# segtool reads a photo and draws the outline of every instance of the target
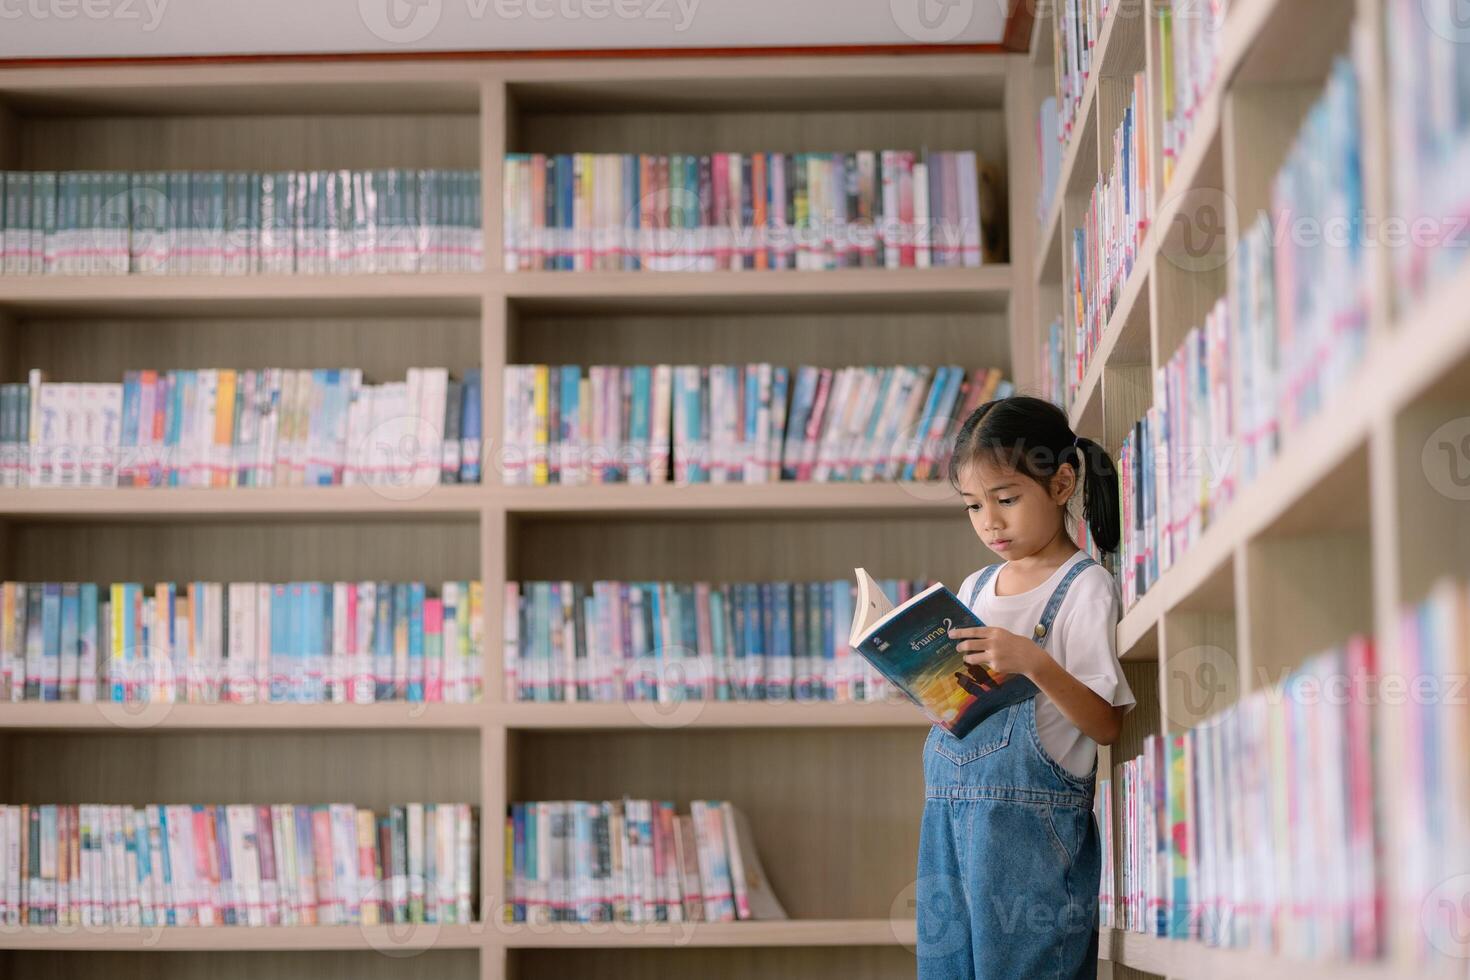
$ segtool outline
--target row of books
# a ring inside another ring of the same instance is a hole
[[[1186,0],[1169,5],[1161,5],[1156,12],[1161,67],[1163,186],[1167,186],[1202,105],[1216,79],[1224,23],[1231,0]]]
[[[388,807],[386,812],[337,803],[329,804],[0,805],[0,923],[9,926],[264,926],[473,922],[476,904],[478,852],[475,809],[463,803],[412,803]]]
[[[856,596],[852,579],[831,581],[706,583],[531,581],[505,584],[505,698],[511,701],[881,701],[899,692],[847,645]],[[901,603],[929,586],[925,580],[883,580],[884,589]]]
[[[1124,439],[1119,453],[1122,515],[1122,598],[1125,609],[1140,597],[1223,513],[1235,496],[1239,449],[1238,416],[1243,407],[1233,397],[1237,375],[1233,358],[1235,335],[1231,328],[1228,301],[1222,297],[1207,316],[1204,326],[1191,329],[1173,355],[1155,373],[1154,403]]]
[[[1068,355],[1061,317],[1057,316],[1048,325],[1042,340],[1040,379],[1041,396],[1052,402],[1065,412],[1069,411],[1077,388],[1080,384],[1081,376],[1077,373],[1078,361]]]
[[[1110,8],[1118,0],[1062,0],[1054,8],[1052,44],[1058,139],[1064,145],[1071,138],[1091,70],[1093,48]]]
[[[479,368],[466,371],[462,380],[452,380],[446,368],[408,368],[405,381],[365,383],[361,369],[209,369],[164,371],[129,370],[121,383],[47,382],[43,371],[31,370],[28,383],[0,385],[0,486],[43,488],[179,487],[207,488],[353,485],[402,486],[481,481],[482,386]]]
[[[1037,221],[1039,226],[1044,226],[1057,201],[1056,193],[1060,175],[1061,158],[1063,150],[1060,129],[1061,124],[1057,97],[1053,95],[1043,98],[1038,113],[1035,145],[1037,159],[1040,163],[1040,174],[1037,203]]]
[[[1465,682],[1470,664],[1470,592],[1464,578],[1445,577],[1436,582],[1422,601],[1402,608],[1397,625],[1401,674],[1414,686],[1390,703],[1405,765],[1395,770],[1400,786],[1394,802],[1401,817],[1388,858],[1393,862],[1395,887],[1393,921],[1402,925],[1394,946],[1425,962],[1436,959],[1462,963],[1470,949],[1470,905],[1466,902],[1470,870],[1470,840],[1464,815],[1470,811],[1470,774],[1463,764],[1463,747],[1470,742],[1470,726],[1465,707]]]
[[[1411,301],[1440,279],[1461,267],[1470,251],[1470,236],[1466,232],[1470,201],[1463,175],[1470,171],[1470,111],[1466,93],[1470,91],[1470,51],[1464,43],[1463,9],[1456,0],[1387,0],[1384,6],[1388,56],[1386,60],[1389,103],[1387,115],[1392,155],[1392,213],[1400,222],[1391,235],[1386,221],[1383,236],[1397,240],[1392,251],[1395,277],[1402,299]]]
[[[260,172],[234,171],[0,171],[0,273],[7,275],[175,275],[328,274],[477,271],[483,267],[479,170],[385,169]]]
[[[1113,792],[1113,780],[1109,778],[1098,778],[1095,784],[1093,813],[1099,830],[1101,857],[1101,866],[1099,890],[1098,927],[1104,930],[1120,926],[1115,890],[1117,883],[1115,815],[1115,806]]]
[[[1133,77],[1132,91],[1117,129],[1113,133],[1106,169],[1092,191],[1081,225],[1073,230],[1072,294],[1071,301],[1075,338],[1072,353],[1078,360],[1077,375],[1084,375],[1132,270],[1135,257],[1150,224],[1152,166],[1147,150],[1147,103],[1146,76],[1141,72]]]
[[[1321,99],[1311,108],[1273,186],[1271,213],[1260,212],[1242,235],[1232,260],[1238,264],[1231,294],[1221,298],[1154,375],[1154,403],[1120,448],[1123,514],[1122,597],[1126,609],[1216,521],[1239,492],[1264,472],[1287,434],[1317,414],[1330,394],[1348,383],[1366,351],[1370,299],[1362,219],[1363,208],[1357,80],[1349,59],[1336,58]]]
[[[1272,185],[1276,363],[1276,407],[1283,435],[1316,414],[1327,394],[1346,383],[1362,360],[1367,344],[1372,276],[1367,257],[1360,84],[1351,58],[1336,56],[1320,99],[1308,110],[1296,139]]]
[[[699,271],[726,269],[822,269],[975,266],[1002,258],[993,251],[997,232],[982,225],[993,217],[982,210],[981,180],[989,178],[973,151],[866,150],[846,153],[787,153],[635,154],[631,153],[507,154],[504,177],[504,269]]]
[[[1382,953],[1384,924],[1383,887],[1374,816],[1372,713],[1379,696],[1372,640],[1357,635],[1340,647],[1321,654],[1186,731],[1162,737],[1147,736],[1142,755],[1115,768],[1114,785],[1119,788],[1121,894],[1115,919],[1123,929],[1220,946],[1251,947],[1295,958],[1374,959]]]
[[[937,479],[958,426],[976,406],[1013,390],[998,369],[977,369],[967,374],[960,365],[828,368],[807,365],[791,369],[770,364],[590,366],[508,365],[504,373],[503,478],[506,484],[589,483],[860,482]]]
[[[691,800],[688,814],[677,814],[671,801],[626,799],[610,801],[555,801],[514,803],[505,822],[507,922],[682,922],[786,919],[786,913],[773,893],[758,858],[747,818],[728,801]]]
[[[64,701],[116,703],[370,703],[384,701],[471,703],[483,694],[483,593],[480,581],[448,581],[432,592],[423,582],[224,582],[113,584],[104,590],[93,583],[0,583],[0,701]]]

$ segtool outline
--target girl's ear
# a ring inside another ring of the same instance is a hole
[[[1075,467],[1070,463],[1063,463],[1052,477],[1051,482],[1050,495],[1056,505],[1065,506],[1070,500],[1078,488],[1077,473]]]

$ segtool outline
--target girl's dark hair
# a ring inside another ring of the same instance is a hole
[[[1080,473],[1084,518],[1094,543],[1104,552],[1116,552],[1120,538],[1119,485],[1115,464],[1104,448],[1092,440],[1075,436],[1063,411],[1050,402],[1034,397],[1018,395],[986,402],[977,408],[960,425],[948,466],[948,481],[958,490],[960,469],[982,459],[1017,470],[1048,489],[1052,478],[1063,465],[1069,464]]]

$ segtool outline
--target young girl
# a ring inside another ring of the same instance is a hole
[[[1092,812],[1097,745],[1115,742],[1124,712],[1134,701],[1115,654],[1115,630],[1120,608],[1112,576],[1077,547],[1065,527],[1067,505],[1080,490],[1084,517],[1098,547],[1115,551],[1119,537],[1117,471],[1102,446],[1073,434],[1062,411],[1041,399],[1017,396],[986,403],[974,411],[959,430],[949,472],[979,539],[1005,561],[968,575],[958,594],[986,626],[951,630],[967,663],[1032,679],[1040,693],[992,714],[961,739],[934,725],[923,750],[926,798],[921,827],[917,887],[918,974],[921,980],[1065,980],[1096,976],[1096,918],[1100,868],[1099,839]]]

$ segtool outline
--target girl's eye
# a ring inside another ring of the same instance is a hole
[[[980,504],[970,504],[966,506],[966,510],[972,512],[977,512],[980,508]]]
[[[1015,503],[1019,498],[1015,496],[1008,498],[1002,498],[998,501],[1004,505],[1009,505]]]

